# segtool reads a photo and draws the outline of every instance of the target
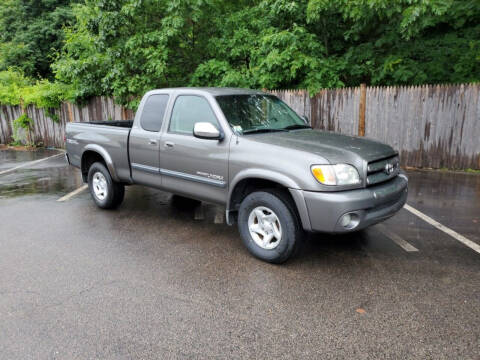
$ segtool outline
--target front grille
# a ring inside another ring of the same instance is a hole
[[[373,161],[368,163],[367,168],[367,186],[371,186],[382,182],[387,181],[397,176],[400,170],[399,165],[399,160],[398,156],[394,156],[389,158]]]

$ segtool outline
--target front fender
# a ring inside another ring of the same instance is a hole
[[[236,174],[230,182],[228,197],[227,205],[227,209],[231,209],[230,208],[231,197],[235,188],[240,181],[247,179],[251,179],[255,178],[272,181],[278,183],[286,188],[299,189],[299,185],[292,179],[284,174],[269,170],[265,169],[253,168],[249,169],[243,170]]]
[[[289,190],[295,203],[302,222],[303,227],[306,229],[310,228],[310,224],[306,210],[305,201],[301,195],[300,186],[291,178],[284,174],[269,170],[253,168],[244,170],[236,174],[230,183],[226,209],[226,221],[230,226],[232,222],[229,215],[232,210],[231,207],[231,202],[233,193],[236,187],[242,180],[255,178],[258,179],[268,180],[280,184]]]

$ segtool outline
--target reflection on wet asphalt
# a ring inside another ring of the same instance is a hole
[[[49,194],[53,195],[64,194],[82,185],[80,174],[78,170],[68,166],[63,156],[61,156],[39,163],[24,167],[6,174],[0,175],[0,198],[39,194],[45,195]],[[52,150],[34,151],[22,151],[0,150],[0,169],[5,170],[17,166],[27,164],[30,162],[58,154],[58,151]]]
[[[36,151],[26,151],[4,150],[0,150],[0,171],[9,169],[27,162],[37,160],[48,157],[59,153],[57,150],[40,149]]]
[[[137,358],[146,359],[169,358],[310,358],[352,359],[391,358],[478,359],[480,354],[480,255],[404,210],[384,223],[385,227],[418,248],[419,252],[407,253],[375,227],[345,236],[309,235],[303,250],[296,258],[281,266],[266,264],[251,257],[242,245],[235,227],[213,223],[219,209],[212,205],[205,205],[203,220],[194,220],[194,210],[163,192],[136,186],[128,187],[124,204],[115,212],[96,209],[87,191],[64,203],[54,201],[82,185],[79,172],[66,166],[62,157],[0,177],[0,320],[2,324],[0,335],[0,358]],[[457,231],[467,228],[475,242],[475,228],[464,225],[478,218],[478,176],[464,175],[451,182],[438,173],[411,172],[411,205],[442,221],[461,219]]]
[[[450,172],[414,171],[408,173],[410,178],[409,195],[409,204],[419,210],[427,214],[444,225],[449,227],[467,237],[471,240],[480,243],[480,174],[470,174]]]

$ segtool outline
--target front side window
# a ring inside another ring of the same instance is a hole
[[[165,112],[169,96],[167,95],[158,94],[156,95],[150,95],[147,99],[143,108],[140,120],[141,127],[145,130],[154,132],[158,132],[160,130]]]
[[[271,95],[256,94],[252,95],[227,95],[217,96],[216,99],[231,127],[238,133],[245,134],[257,132],[280,131],[296,128],[309,127],[291,108],[278,98]]]
[[[169,132],[172,132],[192,135],[193,133],[194,124],[198,122],[208,122],[213,124],[218,128],[218,122],[215,115],[208,102],[205,98],[199,96],[189,95],[181,95],[176,99],[172,113],[169,128]]]

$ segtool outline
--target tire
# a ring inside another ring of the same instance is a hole
[[[88,185],[91,196],[97,206],[103,209],[113,209],[118,207],[122,202],[124,198],[124,194],[125,190],[124,185],[113,181],[107,168],[101,162],[95,162],[90,167],[88,173]]]
[[[282,192],[274,189],[270,190],[266,190],[250,193],[241,203],[238,216],[238,227],[243,243],[251,254],[260,259],[272,263],[280,263],[284,262],[297,253],[303,242],[303,232],[294,205],[290,199]],[[266,235],[260,235],[260,233],[250,230],[251,226]],[[259,220],[262,213],[263,215],[263,220]],[[272,236],[272,240],[267,240]]]

